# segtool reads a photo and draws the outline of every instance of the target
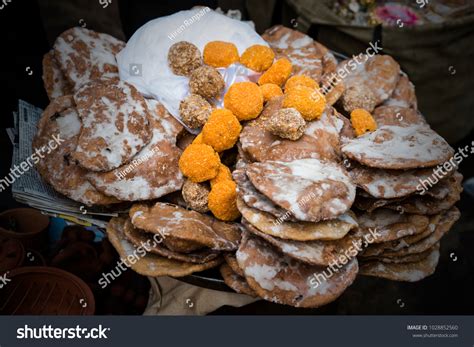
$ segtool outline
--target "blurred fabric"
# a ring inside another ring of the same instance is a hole
[[[199,287],[179,281],[170,277],[159,277],[153,278],[149,277],[152,287],[148,305],[143,315],[205,315],[223,306],[241,307],[261,299],[241,294],[212,290]]]

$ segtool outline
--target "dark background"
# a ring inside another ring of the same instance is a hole
[[[297,309],[261,301],[238,309],[224,306],[213,314],[470,314],[474,314],[474,199],[463,192],[462,199],[458,204],[462,214],[461,219],[443,240],[441,246],[441,257],[436,273],[421,282],[413,283],[394,282],[375,278],[359,276],[354,284],[335,302],[316,310]],[[34,0],[11,0],[0,13],[1,38],[3,42],[1,46],[2,71],[0,76],[2,96],[0,123],[0,177],[6,176],[10,167],[12,150],[10,142],[4,129],[13,125],[12,111],[16,110],[18,99],[22,99],[44,109],[48,103],[42,80],[42,57],[51,47],[43,22],[38,2]],[[218,1],[118,1],[118,5],[124,38],[130,37],[136,29],[150,19],[165,15],[200,4],[215,8]],[[11,194],[9,190],[0,193],[0,211],[19,205],[11,198]],[[461,163],[460,170],[466,178],[472,177],[474,173],[473,155]],[[283,21],[279,14],[285,6],[282,1],[277,1],[271,24],[278,24]],[[241,8],[244,16],[248,16],[242,1],[230,1],[232,8]],[[456,148],[472,142],[474,138],[472,134],[458,143],[452,144]],[[58,28],[59,33],[78,22],[78,18],[71,18],[69,26]],[[30,77],[24,69],[29,66],[34,73]],[[472,91],[466,91],[466,97],[472,97]],[[347,54],[355,54],[359,52],[343,52]]]

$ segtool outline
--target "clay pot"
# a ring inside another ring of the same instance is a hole
[[[22,265],[24,261],[25,257],[25,251],[24,247],[20,241],[16,239],[8,238],[0,236],[0,277],[5,273]]]
[[[68,272],[52,267],[22,267],[9,272],[8,277],[11,281],[0,290],[0,314],[5,315],[93,315],[95,311],[95,302],[93,294],[91,290],[86,283],[76,276]]]
[[[0,213],[0,236],[17,239],[22,243],[25,248],[39,251],[44,250],[47,246],[48,239],[47,234],[49,223],[49,217],[42,214],[37,210],[29,208],[18,208],[4,211],[5,212]]]

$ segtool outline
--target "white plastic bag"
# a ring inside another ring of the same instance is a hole
[[[188,41],[195,45],[202,51],[208,42],[217,40],[235,43],[240,55],[250,46],[257,44],[269,46],[247,23],[235,20],[218,13],[206,7],[191,10],[178,12],[170,16],[158,18],[147,23],[136,31],[125,47],[117,56],[119,71],[121,79],[134,85],[145,97],[154,98],[163,104],[172,115],[179,120],[179,103],[189,94],[188,77],[175,75],[168,66],[167,56],[169,48],[175,43],[181,41]],[[217,69],[223,76],[226,83],[225,91],[234,82],[251,80],[257,81],[259,74],[239,64],[234,64],[226,68]],[[222,97],[214,103],[218,107],[222,107]]]

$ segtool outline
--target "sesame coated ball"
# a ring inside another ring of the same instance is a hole
[[[216,69],[209,66],[201,66],[192,72],[189,83],[190,88],[192,94],[197,94],[207,99],[218,97],[222,92],[225,86],[225,82],[221,75]]]
[[[209,117],[212,111],[212,107],[208,101],[199,95],[195,94],[189,94],[185,99],[181,101],[179,109],[182,121],[191,128],[199,128],[203,126]]]
[[[373,111],[377,103],[376,98],[372,91],[369,88],[362,84],[354,85],[347,88],[344,92],[341,99],[343,108],[349,113],[358,108],[364,109],[369,112]]]
[[[181,41],[176,43],[171,46],[168,52],[168,63],[171,69],[176,75],[189,76],[191,72],[202,65],[201,53],[197,47],[193,44],[189,42],[185,41]]]
[[[304,119],[301,115],[296,109],[292,108],[283,108],[272,114],[268,120],[267,126],[267,130],[273,134],[282,138],[288,139],[294,141],[298,140],[303,134],[305,130],[306,123]]]
[[[208,197],[210,190],[206,184],[193,182],[188,179],[183,185],[182,191],[182,195],[188,207],[198,212],[205,213],[209,211],[208,206]]]

